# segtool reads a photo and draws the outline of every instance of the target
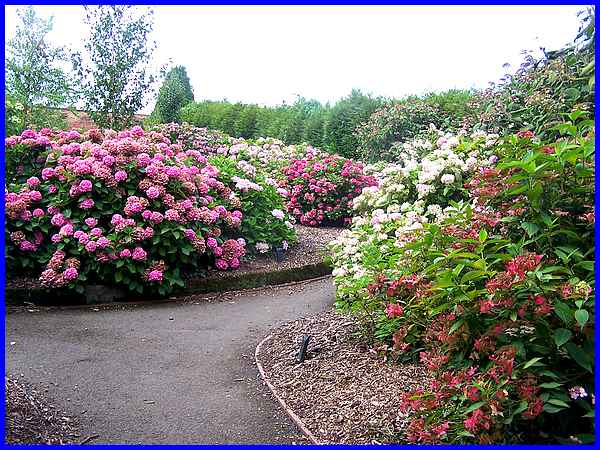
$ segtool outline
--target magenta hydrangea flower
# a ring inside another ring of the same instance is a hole
[[[41,183],[38,177],[33,176],[27,179],[27,184],[31,187],[35,187],[39,185]]]
[[[96,226],[98,222],[99,221],[95,218],[89,217],[84,220],[84,221],[86,225],[92,228]]]
[[[132,255],[132,259],[139,261],[142,261],[146,259],[147,255],[147,254],[141,247],[137,247],[133,250]]]
[[[92,189],[93,185],[91,181],[89,180],[85,179],[80,182],[78,187],[80,192],[90,192]]]
[[[227,270],[229,266],[227,262],[223,259],[220,259],[220,258],[216,260],[215,265],[219,270]]]
[[[40,208],[37,208],[33,210],[33,217],[40,218],[38,217],[43,217],[45,215],[44,211]]]
[[[116,172],[114,176],[115,181],[120,182],[125,181],[128,177],[127,173],[125,171],[121,170],[120,170]]]
[[[217,240],[211,237],[206,240],[206,242],[207,246],[212,249],[214,249],[218,247],[218,243]]]
[[[146,190],[146,194],[148,198],[153,199],[155,199],[159,197],[160,196],[160,192],[159,189],[154,186],[152,186]]]
[[[74,280],[78,278],[78,272],[76,268],[71,267],[66,269],[63,274],[64,278],[69,281]]]
[[[80,202],[79,207],[82,209],[89,209],[93,208],[95,204],[94,200],[90,198],[87,198]]]
[[[94,241],[90,241],[85,244],[85,248],[89,253],[94,252],[97,248],[97,243]]]
[[[119,257],[122,258],[127,258],[131,257],[131,251],[128,249],[124,249],[119,253]]]
[[[59,234],[63,235],[64,236],[69,236],[73,235],[74,229],[72,224],[68,223],[61,227]]]
[[[109,246],[110,244],[110,243],[109,239],[103,236],[97,240],[97,243],[98,247],[103,248],[103,249]]]
[[[163,277],[163,272],[162,272],[158,270],[153,270],[148,273],[148,280],[151,281],[162,281]]]

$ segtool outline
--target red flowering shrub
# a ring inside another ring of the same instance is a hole
[[[183,273],[213,266],[221,270],[238,267],[247,249],[242,230],[251,230],[268,222],[258,223],[253,214],[261,208],[243,212],[250,200],[260,203],[263,209],[282,212],[273,218],[280,226],[252,234],[267,243],[278,244],[295,236],[284,223],[283,200],[262,178],[258,179],[252,192],[238,187],[231,179],[231,169],[223,178],[218,167],[211,165],[200,151],[182,148],[161,134],[135,127],[121,132],[91,130],[84,137],[75,132],[29,133],[6,141],[8,155],[20,148],[46,146],[42,169],[30,175],[24,184],[13,184],[5,192],[6,226],[6,260],[9,271],[25,270],[40,275],[40,282],[49,288],[68,287],[82,291],[85,283],[96,282],[121,285],[138,292],[155,291],[163,295],[183,284]],[[253,220],[242,225],[247,216]]]
[[[287,207],[289,212],[304,225],[315,226],[323,223],[338,224],[351,222],[352,210],[352,199],[359,195],[364,187],[376,185],[375,178],[363,174],[363,168],[362,164],[334,155],[320,156],[309,154],[303,159],[296,159],[284,170],[285,180],[281,183],[282,187],[288,190],[288,200]]]
[[[495,150],[500,157],[497,166],[481,168],[465,185],[470,195],[469,203],[455,203],[443,221],[425,225],[397,245],[387,246],[386,260],[374,245],[371,251],[371,263],[380,270],[373,275],[356,276],[355,296],[338,297],[338,305],[356,311],[367,310],[375,337],[384,341],[390,354],[400,360],[417,360],[433,373],[430,385],[402,395],[402,409],[411,415],[403,438],[414,443],[593,442],[594,413],[594,149],[593,123],[577,112],[570,115],[572,122],[561,124],[562,137],[558,141],[542,143],[530,132],[507,137]]]

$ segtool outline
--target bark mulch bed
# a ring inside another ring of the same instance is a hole
[[[427,380],[425,370],[417,365],[393,365],[383,362],[355,333],[358,327],[351,317],[342,315],[334,311],[328,311],[311,317],[287,323],[273,332],[272,338],[264,342],[257,357],[276,393],[301,420],[320,444],[371,444],[400,442],[401,433],[407,422],[407,416],[399,412],[399,393],[423,386]],[[304,335],[311,336],[306,360],[302,364],[295,361]]]
[[[73,419],[65,415],[48,402],[38,391],[16,379],[5,376],[5,443],[10,444],[68,444],[81,443],[77,431],[76,424]]]

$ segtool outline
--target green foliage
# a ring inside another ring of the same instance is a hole
[[[355,129],[355,134],[358,145],[358,156],[364,160],[373,162],[381,160],[394,161],[395,153],[392,149],[394,145],[403,143],[427,133],[430,126],[455,132],[459,130],[465,116],[470,116],[471,110],[468,103],[472,96],[470,91],[452,90],[440,93],[431,93],[421,98],[412,96],[399,101],[390,102],[377,110],[363,123]]]
[[[402,232],[403,215],[382,223],[374,237],[366,221],[357,220],[356,229],[336,252],[347,258],[337,260],[338,305],[362,316],[371,333],[366,337],[384,342],[377,346],[391,358],[403,361],[418,359],[432,372],[434,381],[430,386],[401,396],[401,409],[412,414],[404,439],[422,443],[567,442],[571,435],[584,442],[593,431],[593,406],[589,394],[582,398],[572,392],[594,393],[594,182],[594,124],[586,113],[577,110],[553,128],[559,139],[545,141],[526,131],[506,137],[492,148],[500,158],[497,165],[482,168],[467,181],[469,202],[452,202],[439,219]],[[356,259],[355,241],[363,240],[362,258]]]
[[[369,117],[381,104],[383,100],[362,94],[360,90],[353,90],[349,96],[342,99],[333,106],[331,110],[327,121],[325,125],[325,145],[330,151],[349,158],[355,158],[359,156],[357,153],[358,141],[354,133],[356,129],[362,122],[366,121]]]
[[[149,62],[157,43],[148,41],[148,36],[153,29],[152,10],[144,10],[137,14],[135,8],[129,5],[107,5],[95,7],[86,7],[86,16],[85,23],[90,27],[90,36],[85,44],[85,55],[75,54],[73,58],[73,65],[81,81],[83,99],[91,117],[98,126],[113,129],[121,129],[132,124],[134,114],[144,106],[144,98],[155,81],[155,76],[149,73]]]
[[[242,204],[241,209],[245,212],[240,231],[250,249],[255,249],[257,243],[266,243],[272,248],[290,245],[297,239],[292,225],[289,221],[290,217],[286,214],[282,220],[274,216],[272,211],[280,211],[284,215],[285,208],[283,198],[277,191],[277,185],[264,174],[262,170],[252,171],[254,175],[244,172],[243,167],[249,168],[249,165],[237,163],[233,158],[221,155],[209,157],[209,163],[218,169],[220,180],[232,189],[236,189],[236,180],[250,178],[259,185],[261,189],[245,189],[238,194]]]
[[[5,119],[5,131],[12,134],[21,132],[26,128],[36,128],[60,126],[65,123],[60,112],[51,108],[69,106],[75,98],[70,76],[59,65],[66,57],[67,53],[64,48],[52,46],[48,41],[48,35],[53,29],[53,18],[44,19],[36,15],[34,8],[30,6],[26,9],[17,11],[21,22],[17,25],[16,36],[7,43],[5,65],[5,82],[7,115]]]
[[[590,9],[584,15],[579,34],[572,44],[557,51],[544,51],[544,56],[538,59],[528,54],[515,74],[507,74],[498,85],[494,85],[485,91],[478,93],[472,104],[477,113],[466,121],[466,126],[479,125],[484,126],[490,131],[505,130],[515,131],[526,128],[544,137],[556,136],[556,132],[551,128],[562,121],[561,113],[580,109],[593,113],[595,109],[594,95],[595,89],[595,60],[594,56],[595,40],[595,9]]]
[[[155,108],[152,114],[153,118],[159,123],[180,122],[179,110],[186,105],[194,101],[193,91],[186,70],[184,66],[176,66],[169,71],[166,76],[162,86],[159,90]]]
[[[230,135],[247,139],[256,139],[260,137],[272,137],[281,140],[287,144],[295,144],[306,143],[333,151],[354,155],[355,141],[351,133],[360,122],[366,119],[381,102],[354,90],[351,95],[341,100],[332,108],[317,101],[300,97],[291,105],[284,104],[274,107],[262,107],[252,104],[230,103],[226,101],[207,101],[189,104],[180,110],[180,119],[196,126],[220,130]]]

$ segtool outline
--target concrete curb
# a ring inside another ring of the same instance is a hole
[[[277,393],[274,387],[269,381],[265,371],[260,362],[259,357],[260,350],[263,344],[267,342],[274,335],[269,335],[258,344],[255,351],[255,361],[262,379],[269,389],[271,393],[278,401],[286,413],[294,422],[297,426],[307,437],[314,445],[324,445],[324,443],[320,442],[297,415],[293,412],[286,403]]]

